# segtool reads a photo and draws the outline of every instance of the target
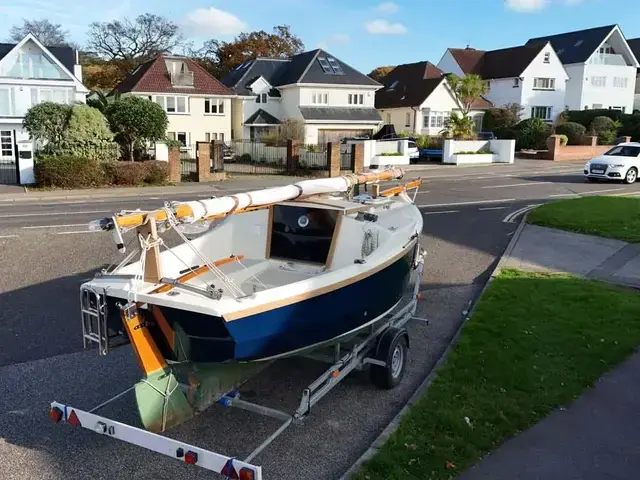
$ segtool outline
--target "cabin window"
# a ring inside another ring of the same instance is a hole
[[[270,256],[276,258],[322,264],[327,262],[339,212],[334,210],[312,208],[301,206],[292,206],[278,205],[273,207],[273,218],[270,242]]]

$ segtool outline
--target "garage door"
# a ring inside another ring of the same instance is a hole
[[[343,138],[348,137],[350,138],[360,136],[367,134],[371,134],[372,130],[365,130],[361,129],[355,130],[341,130],[319,129],[318,132],[318,144],[325,144],[329,142],[340,142]]]

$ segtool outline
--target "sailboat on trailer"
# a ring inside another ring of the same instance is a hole
[[[239,380],[271,360],[298,354],[348,337],[381,320],[399,304],[421,251],[418,240],[422,227],[422,216],[406,190],[420,187],[420,180],[391,189],[378,196],[353,195],[358,186],[402,178],[403,172],[398,169],[327,179],[308,180],[285,186],[198,201],[169,203],[159,210],[124,212],[92,223],[94,228],[113,232],[118,248],[126,254],[124,235],[133,230],[139,249],[132,252],[112,271],[102,273],[80,287],[85,345],[96,342],[104,355],[117,343],[131,343],[145,378],[136,385],[136,397],[142,421],[146,429],[160,432],[193,416],[236,386]],[[162,234],[173,229],[183,242],[169,249]],[[188,233],[199,230],[200,234],[190,240]]]

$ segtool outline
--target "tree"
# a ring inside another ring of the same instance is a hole
[[[195,51],[191,51],[190,55],[200,62],[203,67],[216,77],[221,78],[238,65],[244,62],[258,57],[285,58],[301,53],[305,46],[300,38],[291,33],[289,25],[274,26],[273,32],[269,33],[263,30],[246,33],[240,33],[234,40],[229,42],[213,39],[206,41],[201,49]]]
[[[464,117],[468,115],[474,103],[488,92],[488,85],[479,75],[473,74],[467,74],[461,78],[451,73],[447,78],[453,93],[461,107],[461,112]]]
[[[33,34],[40,42],[46,46],[59,46],[70,45],[67,39],[68,31],[63,30],[61,25],[52,23],[48,19],[34,20],[29,20],[23,19],[23,23],[21,26],[17,25],[11,26],[9,40],[18,43],[29,33]]]
[[[37,141],[43,144],[43,149],[47,152],[51,153],[60,146],[72,111],[72,106],[51,102],[44,102],[31,107],[27,112],[23,120],[23,126],[33,140]]]
[[[106,116],[112,130],[116,135],[115,139],[121,145],[129,160],[134,161],[134,149],[144,143],[164,139],[168,121],[166,113],[159,105],[145,98],[134,96],[125,96],[109,105]]]
[[[511,128],[520,122],[522,113],[524,109],[520,104],[510,103],[498,108],[491,108],[485,113],[483,121],[484,127],[488,130],[498,130]]]
[[[95,54],[108,60],[122,60],[130,63],[130,68],[157,55],[169,53],[183,43],[184,39],[177,24],[163,17],[147,13],[137,17],[133,23],[128,18],[123,21],[116,20],[109,22],[94,22],[90,24],[88,35],[88,46]]]
[[[374,80],[379,82],[395,68],[395,66],[382,66],[374,69],[367,75]]]
[[[97,109],[87,105],[77,105],[73,108],[60,142],[60,152],[54,153],[62,153],[85,158],[103,161],[116,160],[119,155],[119,147],[114,141],[114,135],[111,131],[103,114]]]
[[[90,94],[94,94],[93,98],[87,98],[87,105],[91,106],[99,111],[104,115],[107,111],[109,106],[113,103],[121,98],[121,95],[119,91],[115,91],[112,95],[105,95],[102,91],[93,90]]]
[[[127,73],[132,69],[132,63],[125,61],[114,60],[109,62],[102,61],[92,64],[83,64],[83,82],[86,87],[95,90],[105,90],[110,91],[122,80],[126,77]]]

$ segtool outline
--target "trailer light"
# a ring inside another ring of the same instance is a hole
[[[197,463],[198,459],[198,455],[197,453],[192,451],[188,451],[184,456],[184,459],[185,463],[189,464],[194,465]]]
[[[251,469],[245,467],[240,470],[239,476],[239,480],[255,480],[255,472]]]
[[[49,417],[54,423],[58,423],[62,420],[63,414],[62,410],[60,408],[56,407],[52,407],[49,411]]]
[[[68,423],[75,426],[82,426],[80,421],[77,415],[74,410],[72,410],[67,419],[67,423]]]
[[[335,370],[331,372],[331,374],[332,378],[336,378],[338,377],[340,372],[338,371],[340,370]]]
[[[178,448],[176,452],[176,457],[179,458],[185,457],[184,456],[184,450],[182,448]]]

